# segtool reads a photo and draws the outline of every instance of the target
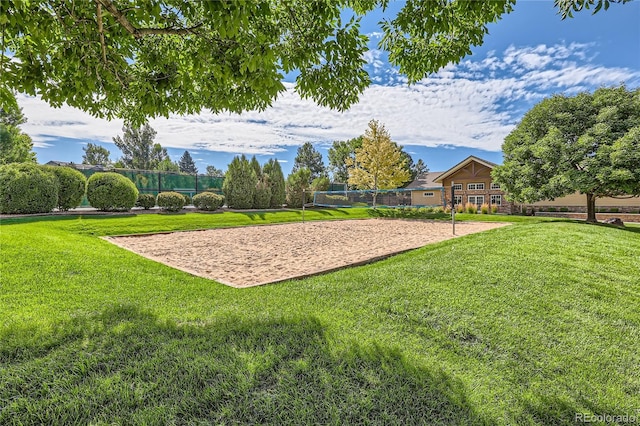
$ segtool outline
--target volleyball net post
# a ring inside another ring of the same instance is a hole
[[[453,235],[456,235],[455,228],[455,215],[456,211],[455,202],[455,185],[453,181],[451,183],[451,207],[452,227],[452,231]]]

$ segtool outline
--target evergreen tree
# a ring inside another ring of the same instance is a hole
[[[198,171],[196,165],[189,152],[185,151],[178,163],[180,172],[184,173],[193,174],[197,174]]]
[[[228,207],[238,209],[249,209],[253,207],[256,187],[258,181],[255,172],[250,163],[243,154],[241,157],[235,157],[229,165],[225,177],[223,185],[223,190]]]
[[[294,158],[293,172],[295,172],[302,168],[307,168],[310,172],[310,179],[309,183],[316,178],[326,174],[326,172],[321,153],[316,150],[311,143],[307,142],[298,148],[296,157]]]
[[[284,203],[285,203],[286,199],[285,179],[279,162],[275,159],[271,159],[263,166],[263,172],[268,178],[269,185],[271,189],[271,195],[270,208],[281,208]]]
[[[429,172],[429,170],[427,166],[422,159],[420,159],[416,162],[412,168],[411,177],[412,175],[412,180],[415,180],[418,176]]]
[[[265,209],[270,207],[271,197],[271,188],[269,184],[269,180],[267,175],[264,175],[262,179],[258,181],[256,185],[256,189],[254,197],[254,203],[253,207],[257,209]]]
[[[255,156],[255,154],[252,158],[250,163],[252,168],[253,168],[255,173],[259,180],[260,179],[262,178],[263,172],[262,168],[259,163]]]
[[[305,168],[301,168],[288,176],[286,184],[286,189],[287,205],[290,207],[301,208],[303,201],[303,193],[304,195],[304,203],[309,202],[311,194],[309,181],[311,173],[309,169]]]
[[[83,157],[82,164],[97,165],[107,166],[111,163],[110,158],[110,151],[100,145],[89,143],[84,147],[82,148],[84,152]]]

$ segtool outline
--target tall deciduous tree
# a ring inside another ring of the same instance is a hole
[[[33,143],[30,136],[22,132],[19,126],[27,121],[20,108],[15,107],[8,109],[0,108],[0,164],[16,163],[23,162],[36,162],[36,154],[32,151]]]
[[[378,190],[383,189],[391,189],[399,187],[410,179],[410,175],[405,166],[406,162],[398,145],[392,141],[389,132],[375,120],[371,120],[363,137],[362,146],[356,150],[355,159],[347,158],[347,165],[352,167],[349,171],[349,178],[348,183],[360,189],[370,189],[374,191],[373,205],[375,209]]]
[[[320,154],[309,141],[298,148],[296,157],[295,157],[292,171],[295,172],[302,168],[307,168],[310,172],[310,182],[314,179],[324,175],[326,172],[321,152]]]
[[[285,179],[279,162],[275,159],[271,159],[263,166],[263,173],[268,176],[268,180],[271,190],[270,208],[281,208],[284,203],[285,203],[286,199]]]
[[[123,155],[118,161],[126,168],[145,170],[152,170],[156,169],[159,163],[169,157],[166,149],[161,147],[161,145],[153,142],[157,132],[150,125],[146,124],[138,129],[131,126],[123,126],[123,137],[117,136],[112,139],[117,147],[122,151]]]
[[[355,158],[355,151],[362,146],[362,136],[345,141],[334,141],[328,152],[329,165],[333,178],[334,182],[347,182],[349,175],[349,171],[346,162],[346,158]]]
[[[286,89],[282,81],[282,74],[296,72],[295,90],[304,98],[311,98],[320,105],[343,110],[354,104],[371,81],[365,69],[364,55],[370,38],[360,30],[360,19],[371,13],[382,13],[382,39],[377,47],[388,52],[390,61],[412,83],[471,53],[471,47],[481,45],[489,25],[513,10],[515,0],[475,1],[407,1],[394,17],[386,6],[388,0],[266,1],[205,1],[157,0],[140,3],[117,0],[76,1],[66,0],[0,1],[0,23],[2,30],[0,53],[0,73],[3,77],[0,93],[0,105],[16,105],[14,91],[40,96],[55,107],[65,103],[104,118],[120,117],[135,125],[140,125],[151,117],[196,113],[205,108],[214,112],[265,109]],[[612,2],[624,2],[628,0],[555,0],[564,18],[584,6],[595,5],[596,11]],[[341,19],[345,8],[352,10],[353,19]]]
[[[107,149],[99,145],[91,143],[89,143],[84,147],[82,148],[84,152],[82,162],[82,164],[97,165],[107,166],[111,163],[110,158],[110,151]]]
[[[206,168],[206,172],[207,176],[218,177],[224,177],[225,174],[223,170],[219,169],[212,165],[208,165]]]
[[[184,173],[193,174],[197,174],[198,171],[195,163],[192,157],[188,151],[185,151],[181,157],[178,163],[180,172]]]
[[[36,162],[36,154],[32,151],[33,147],[33,143],[30,136],[20,131],[19,127],[15,126],[7,126],[3,124],[0,124],[0,164],[18,163],[25,162]]]
[[[514,201],[533,202],[545,199],[552,199],[576,192],[586,195],[587,221],[596,221],[595,202],[597,197],[618,196],[629,194],[640,195],[640,168],[634,160],[638,158],[640,115],[640,88],[629,92],[625,87],[597,89],[593,94],[581,93],[572,97],[557,95],[542,101],[526,114],[514,130],[507,136],[503,145],[504,164],[493,169],[493,177]]]
[[[154,170],[179,173],[181,172],[180,166],[177,162],[173,161],[168,157],[166,157],[160,161],[154,169]]]

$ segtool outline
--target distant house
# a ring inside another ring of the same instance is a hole
[[[471,155],[445,172],[432,172],[421,175],[405,188],[412,190],[412,205],[451,205],[451,186],[455,184],[454,195],[456,204],[465,204],[470,203],[480,206],[484,203],[497,206],[499,212],[506,213],[512,213],[516,207],[505,199],[505,195],[500,186],[492,181],[491,171],[496,164]]]
[[[445,202],[444,189],[441,183],[437,183],[434,179],[438,177],[443,172],[429,172],[431,173],[420,174],[415,180],[404,188],[411,191],[411,206],[444,206]]]

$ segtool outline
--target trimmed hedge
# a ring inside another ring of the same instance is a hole
[[[158,206],[165,210],[169,211],[174,212],[180,211],[183,207],[185,203],[185,199],[183,195],[179,193],[175,192],[162,192],[158,194],[156,201]]]
[[[213,211],[218,209],[222,207],[224,203],[224,196],[220,195],[210,192],[204,192],[198,194],[194,196],[192,200],[194,206],[198,209],[202,210]]]
[[[152,194],[140,193],[138,196],[136,203],[136,207],[141,207],[146,210],[148,210],[152,208],[156,205],[156,197]]]
[[[70,167],[58,166],[43,166],[44,170],[52,172],[57,177],[59,185],[57,208],[62,211],[67,211],[72,208],[78,207],[81,203],[86,191],[86,184],[87,180],[85,176],[79,171]]]
[[[46,213],[52,211],[58,202],[59,181],[54,174],[33,163],[14,163],[0,166],[0,213],[13,214]]]
[[[92,207],[96,208],[103,211],[129,211],[135,204],[138,197],[138,190],[133,182],[125,176],[112,172],[99,172],[91,175],[87,182],[87,198]]]

